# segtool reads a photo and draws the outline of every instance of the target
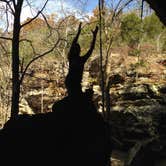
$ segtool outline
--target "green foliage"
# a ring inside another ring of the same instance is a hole
[[[53,29],[50,34],[50,30],[46,25],[40,26],[39,27],[37,23],[35,27],[35,25],[31,26],[33,27],[29,26],[29,27],[22,30],[21,36],[20,49],[20,58],[21,62],[23,59],[24,63],[25,64],[26,64],[35,57],[41,54],[42,54],[51,48],[52,48],[55,43],[57,39],[57,34]],[[53,52],[49,53],[53,55],[55,53]]]
[[[86,26],[84,27],[80,36],[79,41],[81,48],[81,55],[85,55],[88,50],[89,50],[91,41],[92,41],[92,35],[91,30],[94,29],[95,26],[93,24],[90,26]]]
[[[166,52],[166,37],[165,39],[162,46],[162,52]]]
[[[132,49],[128,52],[129,57],[130,56],[139,56],[141,54],[141,50],[136,48],[134,48]]]
[[[155,39],[155,37],[159,35],[162,31],[164,29],[164,25],[160,22],[159,18],[154,14],[156,13],[151,14],[151,15],[144,18],[143,23],[143,27],[144,31],[146,34],[147,39]]]
[[[142,59],[140,60],[139,61],[135,63],[130,65],[130,67],[134,70],[140,67],[146,67],[147,66],[146,62]]]
[[[33,56],[33,50],[30,44],[31,43],[24,42],[24,41],[20,43],[20,57],[21,61],[24,61],[22,62],[27,64],[32,58]]]
[[[126,15],[125,14],[123,18],[122,17],[121,26],[121,36],[123,41],[127,43],[129,47],[134,48],[139,42],[140,37],[141,39],[142,33],[142,25],[140,17],[138,17],[136,13],[130,13]]]

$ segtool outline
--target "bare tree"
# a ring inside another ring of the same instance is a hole
[[[102,84],[101,82],[102,87],[101,87],[103,95],[103,112],[107,118],[109,117],[110,109],[110,98],[109,91],[112,84],[113,83],[110,77],[112,73],[108,72],[108,61],[110,61],[111,57],[112,45],[116,39],[117,36],[119,32],[118,30],[120,26],[120,20],[119,22],[120,16],[121,14],[124,9],[129,6],[129,4],[134,0],[122,0],[114,1],[112,0],[107,2],[110,2],[106,4],[106,2],[102,0],[101,1],[99,0],[99,9],[100,35],[100,43],[106,43],[102,46],[102,44],[100,45],[101,51],[100,49],[100,54],[102,54],[102,56],[100,59],[100,67],[102,78]],[[104,38],[104,42],[103,40]],[[104,46],[104,50],[103,48]],[[106,115],[105,113],[106,111]]]
[[[12,36],[12,37],[1,36],[0,38],[6,40],[10,40],[12,44],[11,48],[12,62],[12,90],[11,111],[11,118],[14,118],[18,116],[19,110],[20,89],[22,83],[27,70],[32,63],[38,59],[48,54],[54,50],[60,41],[59,34],[57,31],[57,39],[52,46],[52,47],[40,54],[36,52],[31,41],[26,39],[20,39],[20,37],[21,29],[32,22],[37,18],[40,16],[42,16],[46,24],[50,30],[50,35],[51,33],[52,27],[48,23],[47,19],[43,13],[43,11],[45,8],[49,0],[45,0],[41,9],[37,11],[35,16],[26,22],[22,24],[21,23],[21,13],[23,9],[23,4],[26,3],[31,9],[31,2],[27,0],[18,0],[20,1],[12,0],[1,0],[0,3],[4,5],[6,7],[4,7],[6,15],[6,20],[7,24],[6,29],[7,31],[9,28],[9,15],[12,15],[13,19]],[[23,42],[21,41],[25,41],[30,43],[33,50],[34,56],[33,60],[32,58],[24,67],[24,62],[21,62],[20,57],[20,42]]]

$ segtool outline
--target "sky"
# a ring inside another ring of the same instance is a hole
[[[75,13],[75,16],[78,17],[82,16],[83,15],[87,15],[91,16],[92,14],[93,9],[97,6],[98,2],[98,0],[49,0],[49,1],[43,13],[49,15],[53,13],[56,14],[58,14],[59,18],[64,16],[67,12],[67,14]],[[35,16],[38,10],[39,11],[41,9],[44,4],[46,0],[28,0],[30,3],[32,7],[31,9],[26,3],[24,3],[23,8],[21,15],[21,22],[25,21],[28,17],[31,18]],[[0,19],[0,28],[5,29],[6,15],[4,11],[2,10],[6,3],[0,2],[0,13],[2,17]],[[9,13],[8,18],[8,20],[12,26],[13,18]],[[62,11],[62,6],[65,12],[64,14]],[[24,2],[26,2],[25,0]],[[80,13],[80,16],[79,15]]]
[[[43,13],[49,15],[53,13],[58,15],[57,19],[58,19],[65,16],[66,12],[69,16],[69,14],[76,14],[74,15],[78,18],[81,18],[86,15],[91,16],[92,14],[93,9],[98,6],[98,0],[49,0],[49,1]],[[31,2],[30,3],[32,7],[33,8],[31,8],[25,3],[21,14],[21,22],[25,21],[28,17],[30,18],[34,17],[39,10],[41,10],[41,9],[44,4],[46,0],[27,0],[23,2]],[[4,26],[5,22],[5,13],[3,17],[1,17],[0,24],[0,28]],[[114,2],[115,5],[119,0],[105,0],[107,4],[110,2]],[[12,23],[13,17],[9,16],[9,20],[12,25]],[[3,2],[0,2],[0,10],[1,10]],[[62,9],[64,9],[65,12],[64,13]],[[121,0],[124,1],[126,0]],[[3,15],[2,13],[1,16]]]
[[[49,1],[44,12],[49,15],[49,14],[54,13],[58,14],[59,17],[63,16],[62,8],[62,6],[65,11],[65,12],[69,14],[72,13],[79,13],[92,16],[92,12],[95,7],[97,7],[98,3],[99,0],[49,0]],[[32,14],[34,11],[34,14],[36,10],[32,11],[25,3],[25,7],[26,6],[22,12],[21,20],[23,21],[24,20],[28,17],[32,17],[34,15]],[[128,0],[105,0],[105,3],[109,6],[115,7],[119,1],[120,2],[123,4],[123,3]],[[46,0],[38,0],[32,1],[34,0],[28,0],[32,2],[32,6],[35,6],[40,9],[43,5]]]
[[[43,11],[47,14],[56,13],[60,16],[59,17],[63,16],[62,7],[68,14],[71,13],[79,13],[84,14],[91,15],[93,10],[97,5],[98,4],[98,0],[50,0],[47,5],[45,10]],[[28,17],[32,17],[34,16],[37,10],[34,8],[32,9],[30,9],[25,3],[22,13],[21,17],[21,21],[27,20],[25,19]],[[36,8],[41,8],[45,1],[36,0],[32,5],[37,7]]]
[[[92,11],[98,4],[98,0],[87,0],[86,10],[89,12],[93,12]]]

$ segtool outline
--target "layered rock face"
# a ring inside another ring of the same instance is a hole
[[[138,140],[147,138],[154,137],[159,134],[158,128],[163,127],[161,126],[157,126],[161,123],[158,117],[159,117],[164,114],[166,114],[166,100],[165,85],[143,84],[135,84],[131,85],[122,85],[124,86],[118,85],[115,87],[111,88],[111,104],[111,108],[110,123],[114,126],[113,131],[115,131],[115,135],[118,133],[117,139],[124,139]]]
[[[133,166],[140,166],[153,165],[158,166],[158,164],[165,164],[166,150],[166,114],[166,88],[165,84],[131,84],[133,85],[125,84],[122,85],[118,84],[110,89],[111,103],[110,123],[111,127],[113,144],[113,151],[116,150],[124,151],[127,155],[124,161],[126,165]],[[153,156],[152,158],[149,156]]]

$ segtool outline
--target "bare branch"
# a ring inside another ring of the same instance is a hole
[[[113,24],[115,19],[122,11],[126,6],[130,4],[133,0],[128,0],[126,3],[122,4],[121,8],[120,6],[123,1],[124,0],[119,0],[118,3],[115,8],[114,11],[112,18],[111,24]]]
[[[43,6],[41,10],[37,12],[39,13],[35,14],[37,15],[35,16],[31,19],[25,23],[21,25],[21,28],[32,22],[34,20],[42,13],[46,6],[49,0],[46,0],[46,1]]]
[[[45,15],[41,12],[41,14],[46,23],[46,25],[50,28],[52,28],[47,19]]]
[[[6,31],[7,33],[9,26],[9,20],[8,15],[8,11],[7,10],[5,12],[6,18],[6,22],[7,24],[5,32]],[[7,8],[7,4],[6,6],[6,10]]]
[[[124,6],[121,6],[121,7],[117,13],[116,13],[115,17],[119,15],[119,13],[122,13],[120,12],[134,0],[128,0],[127,2],[122,5]]]
[[[12,41],[12,38],[0,36],[0,39],[8,40]]]
[[[31,3],[27,0],[26,1],[27,5],[25,6],[30,6],[31,8]]]
[[[14,9],[16,6],[16,2],[17,1],[13,0]]]
[[[2,50],[4,50],[5,54],[8,54],[8,52],[4,45],[0,42],[0,47],[1,45]]]
[[[31,13],[33,16],[32,12],[33,14],[32,5],[32,0],[30,3],[29,0],[26,0],[27,5],[26,3],[25,7],[29,6],[30,8]]]
[[[33,54],[36,55],[37,54],[31,40],[26,39],[22,39],[18,42],[28,42],[30,45],[33,51]]]
[[[2,2],[6,3],[6,8],[7,10],[7,5],[11,11],[12,14],[14,14],[14,11],[11,4],[10,4],[12,1],[14,6],[14,0],[8,0],[10,1],[4,0],[0,0],[0,2]]]
[[[47,36],[48,38],[52,35],[52,31],[53,29],[51,25],[49,23],[45,15],[41,12],[41,14],[43,18],[46,23],[47,26],[50,31],[49,35]]]
[[[11,1],[9,0],[10,1],[6,0],[0,0],[0,2],[4,2],[7,3]]]
[[[1,10],[3,10],[3,13],[6,19],[5,18],[6,24],[6,26],[4,31],[7,32],[9,27],[9,16],[12,15],[14,16],[14,11],[13,7],[12,2],[11,0],[7,1],[8,0],[2,0],[4,1],[1,0],[0,2],[2,2]]]
[[[11,11],[11,12],[14,16],[15,13],[10,3],[10,1],[5,2],[7,3],[7,5]],[[14,2],[13,0],[13,4],[14,6]]]
[[[116,12],[118,9],[120,5],[123,0],[119,0],[119,1],[114,10],[113,17],[112,15],[112,20],[113,22],[115,15],[116,17]]]
[[[24,62],[24,56],[22,60],[20,63],[20,72],[22,73],[23,72]]]
[[[39,55],[32,59],[26,66],[24,70],[20,79],[20,84],[21,84],[23,80],[26,73],[26,72],[31,64],[38,59],[45,56],[46,55],[52,52],[57,46],[61,39],[58,37],[58,40],[57,41],[52,48],[48,50],[42,54]],[[59,32],[58,35],[59,36]]]
[[[112,35],[111,38],[110,38],[108,46],[106,51],[106,55],[104,67],[104,71],[106,74],[106,68],[108,65],[109,56],[111,51],[111,47],[114,39]]]

